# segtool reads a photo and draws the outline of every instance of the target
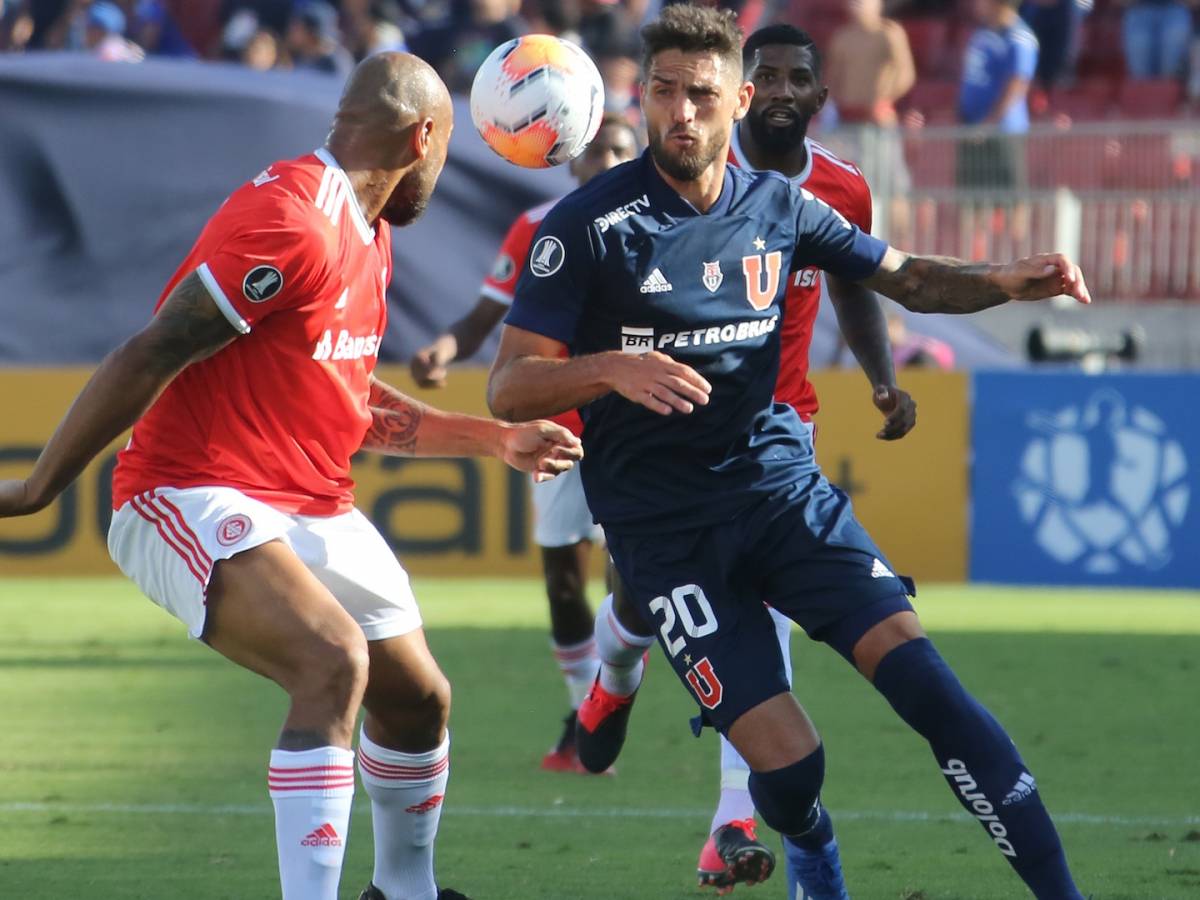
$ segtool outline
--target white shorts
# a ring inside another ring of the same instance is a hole
[[[109,553],[120,568],[149,598],[182,621],[193,638],[202,636],[206,615],[206,591],[215,563],[275,539],[286,544],[359,624],[370,642],[409,633],[422,625],[407,573],[371,522],[357,510],[326,518],[286,514],[228,487],[201,487],[184,489],[160,488],[138,495],[114,513],[108,536]]]
[[[569,546],[586,539],[599,540],[603,537],[603,531],[594,522],[586,501],[578,464],[566,472],[546,482],[532,484],[532,497],[535,515],[534,540],[539,546],[549,548]]]

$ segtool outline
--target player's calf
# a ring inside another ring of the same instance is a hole
[[[1036,783],[1001,724],[966,691],[929,640],[920,638],[898,645],[884,656],[874,671],[874,684],[905,722],[926,738],[952,791],[967,811],[979,821],[994,844],[1039,900],[1084,900],[1070,874],[1060,840],[1037,791]]]

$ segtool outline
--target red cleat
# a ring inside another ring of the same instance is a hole
[[[594,774],[615,775],[615,769],[609,767],[598,773],[591,773],[580,761],[575,739],[576,733],[576,714],[573,710],[564,720],[564,731],[557,744],[544,755],[541,762],[541,768],[546,771],[563,772],[579,774]]]
[[[598,676],[589,693],[579,708],[575,738],[576,749],[581,763],[588,771],[596,773],[603,772],[611,767],[622,749],[636,692],[626,697],[619,697],[609,693],[602,687]]]
[[[698,881],[701,887],[714,887],[718,896],[729,894],[738,883],[753,885],[766,881],[772,875],[775,865],[775,854],[756,838],[756,821],[752,818],[731,822],[719,828],[710,836],[702,849],[697,868]]]

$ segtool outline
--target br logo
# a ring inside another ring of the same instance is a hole
[[[1164,421],[1144,406],[1130,404],[1115,390],[1103,389],[1082,404],[1051,411],[1032,412],[1026,422],[1034,435],[1024,450],[1013,489],[1021,518],[1030,526],[1036,543],[1053,559],[1092,574],[1115,573],[1132,569],[1157,570],[1172,560],[1172,544],[1187,512],[1190,496],[1187,459],[1179,441],[1172,438]]]

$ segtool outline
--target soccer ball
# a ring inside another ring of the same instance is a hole
[[[604,108],[603,82],[596,66],[579,46],[549,35],[532,34],[499,45],[484,62],[474,78],[470,98],[471,115],[478,132],[491,149],[510,162],[526,168],[545,168],[567,162],[580,154],[598,131]]]

